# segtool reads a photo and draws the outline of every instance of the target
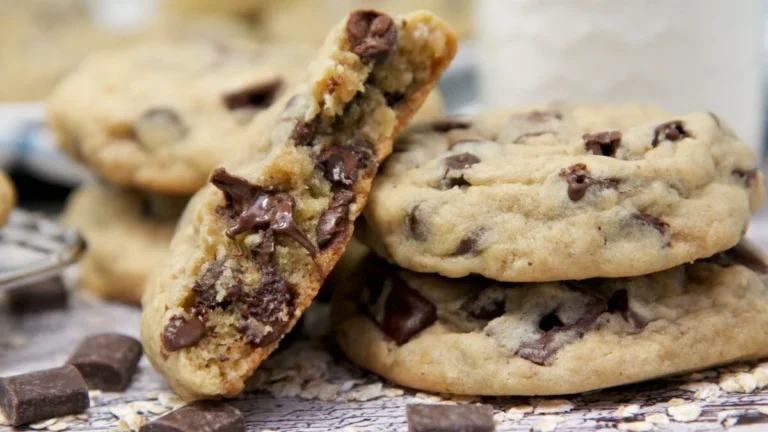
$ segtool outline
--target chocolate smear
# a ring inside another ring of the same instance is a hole
[[[485,230],[481,228],[474,230],[461,239],[455,250],[453,254],[455,256],[461,256],[471,254],[476,256],[478,252],[478,243],[485,232]]]
[[[224,94],[222,99],[226,107],[230,110],[234,110],[242,108],[267,108],[273,103],[278,92],[283,87],[283,82],[281,78],[276,78],[270,81],[262,83],[258,83],[242,89]]]
[[[352,12],[349,17],[346,26],[347,38],[351,46],[351,51],[365,61],[372,61],[379,62],[385,60],[395,48],[397,41],[398,31],[392,18],[375,10],[360,9]]]
[[[202,338],[205,332],[204,324],[196,316],[185,317],[178,315],[171,317],[162,334],[162,342],[165,349],[170,352],[181,350],[181,349],[197,345]]]
[[[690,136],[685,130],[683,122],[678,120],[676,120],[658,125],[654,130],[654,137],[652,143],[651,142],[652,147],[656,147],[659,142],[666,140],[674,142]]]
[[[328,209],[323,212],[319,218],[316,231],[318,246],[320,249],[324,248],[334,240],[346,232],[349,225],[349,205],[354,202],[356,197],[353,192],[345,190],[340,190],[335,193]]]
[[[420,203],[411,207],[405,217],[404,231],[406,236],[417,241],[425,241],[427,237],[427,233],[426,228],[421,221],[419,214],[419,210],[421,206]]]
[[[639,212],[632,215],[633,219],[637,220],[655,229],[663,236],[669,226],[669,224],[658,218],[648,213],[643,212]]]
[[[611,157],[615,156],[617,150],[620,144],[622,136],[621,132],[617,131],[609,131],[583,135],[586,151],[596,155],[608,156]]]

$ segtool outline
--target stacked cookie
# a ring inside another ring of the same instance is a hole
[[[743,239],[751,214],[764,200],[763,180],[751,150],[713,113],[675,116],[654,108],[635,106],[582,106],[559,104],[529,110],[496,112],[444,120],[414,127],[402,134],[376,179],[357,234],[379,255],[366,257],[336,290],[334,301],[337,339],[341,347],[354,362],[405,386],[439,392],[484,395],[543,395],[582,392],[768,355],[768,288],[765,283],[768,267],[762,252]]]
[[[164,260],[174,227],[188,198],[207,182],[210,171],[241,146],[243,133],[258,115],[284,94],[306,67],[307,53],[297,48],[259,46],[236,40],[157,42],[94,54],[58,86],[48,103],[49,122],[61,148],[74,159],[90,167],[102,180],[82,187],[69,199],[63,218],[64,223],[80,229],[87,240],[89,249],[80,266],[80,287],[105,297],[130,302],[139,302],[148,273]]]

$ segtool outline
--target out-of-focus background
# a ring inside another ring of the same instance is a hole
[[[470,112],[485,106],[519,106],[541,101],[562,99],[616,102],[649,102],[676,112],[709,109],[723,117],[760,155],[764,146],[763,74],[768,42],[764,24],[765,1],[671,0],[649,3],[630,0],[275,0],[0,0],[0,168],[10,172],[17,186],[22,207],[57,211],[68,191],[91,174],[55,150],[52,138],[44,123],[44,101],[59,80],[77,68],[79,63],[92,52],[113,49],[152,40],[241,38],[263,43],[288,43],[319,47],[327,30],[350,10],[359,7],[376,7],[394,13],[420,8],[433,10],[456,28],[462,40],[458,57],[440,84],[448,113]]]

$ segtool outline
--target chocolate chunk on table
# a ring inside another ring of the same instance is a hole
[[[245,421],[239,410],[227,404],[215,401],[196,401],[140,427],[140,432],[245,432]]]
[[[495,432],[495,423],[493,417],[493,408],[489,405],[408,405],[406,411],[409,432]]]
[[[14,426],[66,415],[80,413],[86,410],[89,406],[88,389],[84,380],[80,373],[74,366],[68,365],[52,369],[8,377],[0,378],[0,404],[10,424]]]
[[[127,388],[136,370],[137,365],[142,353],[142,348],[138,341],[130,337],[115,333],[105,333],[92,335],[83,340],[69,359],[67,363],[74,366],[79,370],[86,382],[89,389],[95,389],[107,391],[122,391]]]
[[[50,279],[19,287],[12,289],[7,292],[7,300],[8,310],[14,313],[31,313],[64,308],[67,306],[69,294],[60,277],[55,277]]]

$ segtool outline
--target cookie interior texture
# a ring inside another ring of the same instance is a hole
[[[352,223],[362,209],[379,162],[391,152],[392,140],[422,103],[457,50],[454,32],[443,21],[428,12],[416,12],[394,19],[373,10],[355,11],[332,32],[311,68],[308,83],[294,89],[251,127],[241,155],[212,174],[211,185],[201,190],[193,199],[172,242],[169,262],[153,276],[143,300],[142,343],[155,368],[167,378],[176,392],[186,399],[233,395],[242,390],[245,381],[301,315],[340,256],[352,233]]]
[[[10,213],[15,204],[16,194],[13,184],[10,179],[4,172],[0,171],[0,227],[5,224]]]
[[[555,104],[525,110],[488,112],[473,116],[448,118],[410,128],[398,137],[392,156],[383,165],[375,182],[365,214],[364,240],[383,256],[403,267],[420,272],[437,272],[452,278],[478,274],[497,280],[521,282],[633,276],[664,270],[733,247],[745,233],[752,211],[758,208],[764,197],[763,179],[752,151],[715,114],[703,113],[676,116],[651,107]]]
[[[165,260],[175,225],[187,201],[186,197],[154,196],[101,183],[92,183],[79,187],[69,198],[62,216],[62,224],[79,230],[87,241],[87,251],[79,263],[78,278],[80,288],[104,298],[130,303],[139,303],[147,280],[152,271]]]
[[[402,385],[429,391],[481,395],[545,395],[577,393],[650,379],[768,355],[768,337],[763,329],[768,323],[768,269],[763,252],[746,243],[712,257],[654,274],[630,278],[519,284],[498,282],[478,277],[452,279],[400,269],[371,254],[345,283],[335,287],[333,316],[337,339],[343,351],[357,364]]]
[[[283,46],[262,46],[239,40],[218,39],[153,42],[93,54],[58,86],[48,102],[48,118],[60,147],[73,158],[91,167],[110,182],[168,194],[193,194],[206,183],[210,171],[241,146],[239,139],[256,116],[281,97],[304,73],[310,54],[302,48]]]

